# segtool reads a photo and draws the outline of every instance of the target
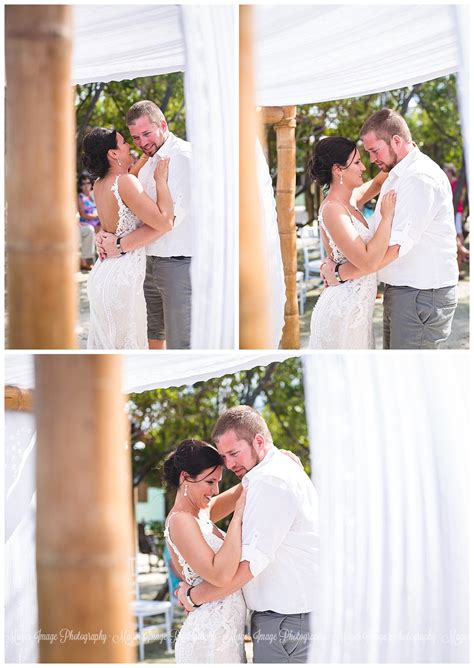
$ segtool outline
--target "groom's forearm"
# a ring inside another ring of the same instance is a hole
[[[373,272],[364,271],[358,268],[350,262],[347,262],[340,265],[339,270],[339,274],[344,281],[359,278]],[[389,264],[398,258],[400,245],[394,245],[388,247],[387,251],[382,261],[377,268],[377,270],[381,269]]]
[[[197,605],[213,601],[222,599],[237,591],[253,578],[248,561],[242,561],[238,569],[231,582],[226,587],[217,587],[207,582],[203,582],[192,588],[191,597],[193,602]]]
[[[142,225],[134,231],[122,238],[120,244],[123,251],[128,252],[142,247],[150,243],[161,236],[162,236],[162,233],[146,225]]]

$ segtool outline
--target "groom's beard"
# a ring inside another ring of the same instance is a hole
[[[392,168],[396,166],[397,162],[397,157],[395,153],[391,147],[389,145],[389,152],[390,162],[386,163],[379,163],[378,165],[381,170],[382,171],[386,173],[387,172],[391,171]]]

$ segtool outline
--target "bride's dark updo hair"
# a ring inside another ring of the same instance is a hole
[[[203,441],[190,439],[180,443],[175,450],[168,455],[164,463],[163,470],[163,477],[165,482],[168,487],[178,488],[180,484],[180,474],[183,471],[192,477],[196,477],[205,470],[211,468],[216,468],[224,465],[223,459],[215,447]]]
[[[94,127],[84,137],[82,146],[83,150],[83,163],[89,174],[94,178],[104,177],[107,173],[109,169],[109,164],[107,156],[108,150],[117,148],[117,130],[98,127]]]
[[[355,157],[356,143],[343,137],[335,136],[331,136],[320,139],[315,145],[313,155],[309,163],[308,169],[310,177],[321,187],[330,185],[332,181],[332,167],[336,165],[344,167],[349,158],[353,152]]]

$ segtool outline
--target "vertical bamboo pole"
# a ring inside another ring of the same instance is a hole
[[[76,313],[74,272],[77,258],[74,175],[75,171],[74,118],[71,78],[72,26],[72,5],[6,5],[6,189],[8,213],[7,229],[9,341],[9,348],[76,348],[74,329]]]
[[[240,8],[240,100],[240,140],[239,168],[240,178],[240,300],[240,349],[258,349],[270,347],[269,331],[270,327],[269,292],[265,267],[263,236],[261,225],[262,218],[258,192],[256,162],[257,121],[255,103],[255,92],[253,66],[253,7],[243,4]]]
[[[35,410],[37,419],[37,561],[39,627],[42,634],[58,634],[53,642],[40,638],[40,663],[110,663],[135,661],[135,652],[129,641],[133,630],[129,603],[131,596],[131,565],[133,533],[132,525],[130,456],[126,446],[126,419],[121,384],[121,357],[112,355],[37,355],[36,360]]]
[[[299,319],[296,282],[297,260],[295,210],[296,153],[295,138],[296,116],[296,106],[284,106],[283,111],[283,118],[274,126],[276,131],[278,167],[276,197],[278,222],[286,288],[285,319],[281,345],[285,349],[298,349],[300,344]]]

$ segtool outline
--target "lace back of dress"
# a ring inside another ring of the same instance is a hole
[[[126,205],[123,201],[120,195],[118,185],[119,176],[118,174],[111,187],[111,191],[114,195],[118,204],[118,222],[115,234],[118,236],[128,233],[136,229],[140,225],[140,221],[137,217]]]
[[[346,259],[336,245],[331,236],[324,222],[323,216],[323,212],[325,207],[325,203],[323,203],[320,209],[318,216],[318,222],[321,228],[324,232],[326,236],[332,252],[332,259],[336,262],[340,262]]]

